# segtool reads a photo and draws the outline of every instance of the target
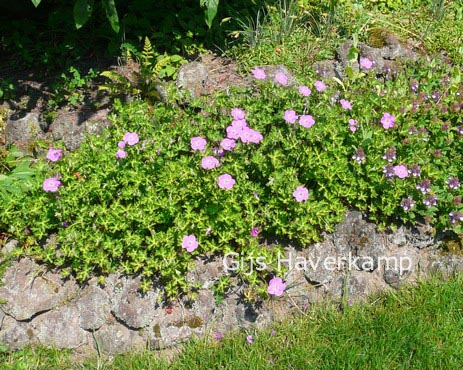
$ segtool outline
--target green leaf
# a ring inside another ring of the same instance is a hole
[[[76,0],[73,11],[76,29],[79,29],[86,24],[90,17],[92,13],[94,4],[94,0]]]
[[[37,7],[38,7],[38,6],[41,2],[41,0],[31,0],[34,6]]]
[[[200,4],[202,7],[206,7],[205,12],[205,21],[208,27],[211,28],[212,24],[213,21],[217,13],[219,2],[219,0],[200,0]]]
[[[347,66],[346,66],[345,70],[347,75],[349,79],[353,79],[354,77],[354,73],[353,68],[349,65]]]
[[[119,20],[117,11],[114,0],[103,0],[103,4],[108,19],[114,32],[118,33],[120,29]]]
[[[347,55],[348,60],[352,62],[357,60],[359,51],[360,50],[356,47],[352,46],[349,50],[349,51]]]

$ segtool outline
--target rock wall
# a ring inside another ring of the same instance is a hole
[[[215,300],[210,286],[227,272],[222,258],[197,259],[195,268],[187,276],[188,282],[198,284],[201,288],[195,301],[179,300],[168,307],[160,300],[160,289],[155,289],[143,295],[139,293],[139,279],[113,274],[108,277],[105,286],[98,285],[95,279],[80,287],[72,278],[65,280],[56,272],[50,271],[27,258],[14,261],[2,278],[0,289],[0,343],[17,350],[30,343],[69,349],[87,353],[94,351],[111,355],[141,348],[162,348],[172,346],[195,336],[214,335],[239,328],[262,327],[273,321],[305,309],[312,303],[328,298],[358,300],[375,291],[395,288],[424,276],[433,271],[447,275],[463,272],[463,257],[440,254],[439,249],[442,242],[432,234],[432,230],[424,226],[413,228],[399,227],[397,231],[390,233],[377,232],[375,225],[365,221],[360,212],[349,212],[343,223],[338,225],[333,234],[325,235],[323,242],[301,249],[285,246],[286,255],[280,260],[290,268],[284,277],[287,287],[284,295],[253,304],[246,303],[243,299],[244,287],[235,282],[220,305]],[[410,260],[406,266],[387,264],[390,257]],[[1,248],[4,254],[17,247],[17,241],[10,241]],[[324,264],[329,258],[340,260],[342,264]]]

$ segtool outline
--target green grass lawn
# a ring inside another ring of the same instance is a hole
[[[416,286],[372,297],[364,303],[345,307],[342,311],[337,304],[319,304],[309,308],[304,315],[293,317],[282,323],[275,324],[263,331],[249,332],[238,331],[224,336],[221,340],[212,339],[214,333],[207,339],[191,341],[169,363],[159,360],[159,352],[150,352],[117,356],[113,359],[104,358],[89,360],[81,364],[71,364],[68,352],[40,349],[29,349],[14,353],[0,355],[1,369],[206,369],[461,369],[463,364],[463,276],[448,280],[433,278]],[[253,339],[252,345],[246,339],[249,334]]]

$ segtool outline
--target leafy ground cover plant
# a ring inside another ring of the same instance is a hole
[[[289,85],[287,76],[279,72],[271,82],[259,67],[251,70],[257,82],[255,89],[217,96],[213,104],[195,103],[183,110],[158,104],[151,112],[143,102],[116,106],[115,125],[103,136],[89,138],[80,151],[48,158],[49,170],[46,176],[38,179],[28,196],[13,198],[2,206],[2,226],[25,242],[21,253],[30,254],[84,280],[95,274],[102,276],[118,269],[127,274],[141,274],[145,279],[143,288],[148,289],[153,281],[161,281],[170,296],[186,289],[185,274],[194,256],[217,253],[238,252],[245,258],[260,256],[275,262],[280,246],[270,247],[262,243],[266,236],[292,240],[304,246],[320,237],[322,231],[332,231],[348,208],[360,209],[383,226],[392,221],[411,223],[424,220],[440,229],[451,229],[460,235],[463,209],[461,198],[463,128],[461,120],[463,93],[459,70],[435,61],[390,74],[381,82],[373,74],[370,63],[364,60],[362,72],[345,81],[308,81],[300,85]],[[241,277],[266,295],[268,278],[284,273],[271,264],[269,269]],[[40,242],[51,233],[57,233],[56,243],[44,247]]]
[[[44,165],[39,165],[33,166],[35,161],[33,157],[25,155],[15,147],[13,147],[8,150],[0,150],[0,199],[6,202],[8,198],[14,195],[25,194],[31,187],[33,180],[33,178],[46,169]]]

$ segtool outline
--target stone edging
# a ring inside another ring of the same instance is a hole
[[[142,295],[138,292],[139,279],[113,274],[109,276],[104,287],[97,284],[96,279],[81,287],[73,279],[63,280],[57,272],[49,271],[27,258],[16,261],[7,269],[0,287],[0,342],[12,349],[19,349],[32,343],[61,348],[68,348],[87,353],[97,351],[111,355],[141,348],[164,348],[177,344],[194,336],[201,336],[243,328],[262,327],[293,312],[302,310],[310,304],[326,298],[360,299],[370,293],[399,286],[435,272],[447,275],[463,271],[463,257],[440,254],[439,247],[442,242],[432,235],[431,229],[424,226],[411,229],[402,227],[391,233],[378,232],[375,225],[364,220],[360,212],[348,212],[344,222],[338,225],[333,234],[326,235],[323,242],[315,244],[304,250],[297,250],[290,246],[285,248],[286,258],[293,267],[284,278],[288,288],[281,298],[274,298],[252,305],[243,301],[243,287],[235,283],[222,303],[216,304],[211,287],[217,279],[225,274],[223,260],[218,258],[206,262],[198,259],[195,269],[188,273],[188,282],[201,285],[195,302],[177,301],[170,307],[163,306],[157,289]],[[344,265],[339,269],[328,269],[320,264],[314,269],[309,264],[305,270],[300,265],[296,268],[296,261],[322,261],[331,256],[342,258],[357,257],[357,264],[351,270]],[[412,264],[401,271],[399,266],[386,268],[385,257],[408,257]],[[13,240],[3,247],[3,253],[15,246]],[[368,257],[377,262],[369,265],[361,265]]]

